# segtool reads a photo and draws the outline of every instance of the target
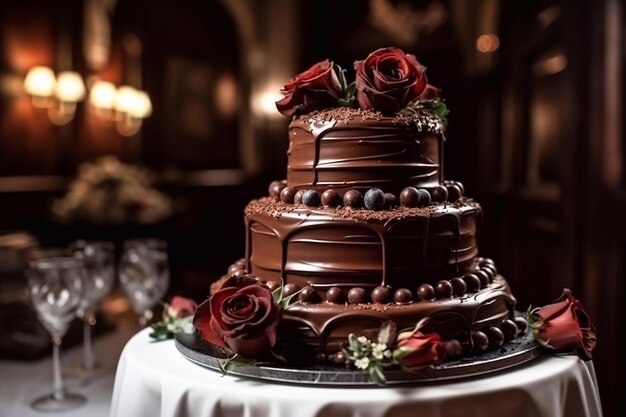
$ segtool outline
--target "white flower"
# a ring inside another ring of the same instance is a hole
[[[355,362],[355,366],[360,369],[364,369],[364,370],[368,368],[370,361],[370,359],[366,357],[362,357],[364,358],[357,359]]]
[[[383,343],[376,343],[372,344],[372,354],[375,359],[382,360],[383,358],[384,352],[387,348],[387,345]]]
[[[366,343],[367,345],[370,341],[364,336],[359,336],[357,339],[358,342],[365,345]]]

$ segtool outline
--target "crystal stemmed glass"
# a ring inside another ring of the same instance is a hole
[[[77,314],[83,321],[83,345],[84,361],[83,366],[86,371],[93,371],[97,365],[93,351],[91,331],[96,322],[95,315],[99,304],[110,292],[115,280],[114,253],[114,247],[111,242],[99,241],[88,241],[80,240],[70,245],[70,251],[74,257],[83,263],[86,273],[84,277],[82,298]]]
[[[44,257],[32,260],[26,273],[29,285],[30,299],[39,319],[50,334],[53,347],[53,392],[42,397],[36,399],[30,404],[33,408],[42,411],[64,411],[80,406],[86,402],[86,398],[82,395],[65,391],[61,374],[59,353],[62,339],[66,332],[80,305],[84,275],[84,269],[81,263],[72,257],[64,256]]]
[[[164,241],[156,239],[135,239],[124,242],[124,251],[120,263],[120,283],[130,301],[135,313],[139,315],[139,324],[144,327],[153,316],[152,308],[163,298],[167,291],[169,284],[169,272],[167,246]]]

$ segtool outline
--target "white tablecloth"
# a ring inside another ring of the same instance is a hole
[[[573,356],[546,356],[512,369],[482,377],[408,388],[329,388],[273,384],[225,376],[190,362],[177,351],[173,341],[152,343],[148,337],[148,331],[144,330],[133,337],[124,348],[117,370],[110,417],[229,417],[234,416],[257,417],[309,417],[430,416],[479,417],[486,416],[525,417],[591,417],[602,416],[593,363],[584,362]]]

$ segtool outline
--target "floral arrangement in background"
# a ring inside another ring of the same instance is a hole
[[[305,71],[295,76],[285,84],[281,92],[284,97],[276,103],[277,110],[287,117],[333,107],[357,107],[361,109],[377,111],[384,115],[409,114],[423,108],[438,116],[445,128],[449,111],[440,96],[440,89],[428,83],[426,76],[426,68],[419,63],[414,55],[406,54],[398,48],[390,47],[379,49],[371,53],[363,60],[353,63],[356,74],[355,81],[348,83],[345,75],[346,71],[328,59],[315,64]]]
[[[164,303],[162,320],[151,325],[152,331],[149,336],[156,341],[161,341],[173,338],[175,334],[180,332],[185,333],[193,333],[194,329],[193,322],[193,316],[198,306],[193,300],[179,296],[174,296],[169,303]]]
[[[173,209],[171,199],[153,187],[154,178],[152,173],[145,168],[120,162],[116,157],[107,156],[90,163],[85,163],[80,166],[76,178],[70,183],[68,191],[63,198],[55,201],[53,205],[53,212],[61,220],[67,222],[77,221],[101,224],[118,224],[133,223],[148,224],[157,222],[167,218],[172,214]]]

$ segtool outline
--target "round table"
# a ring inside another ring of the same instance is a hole
[[[190,362],[176,349],[174,341],[152,342],[148,336],[150,329],[145,329],[134,336],[125,347],[117,368],[110,417],[180,417],[203,416],[235,417],[322,416],[326,417],[413,416],[417,415],[467,417],[492,416],[523,417],[594,417],[602,415],[593,362],[585,362],[572,355],[544,356],[514,368],[480,377],[460,379],[450,382],[405,387],[357,388],[336,388],[265,383],[258,381],[225,376]]]

